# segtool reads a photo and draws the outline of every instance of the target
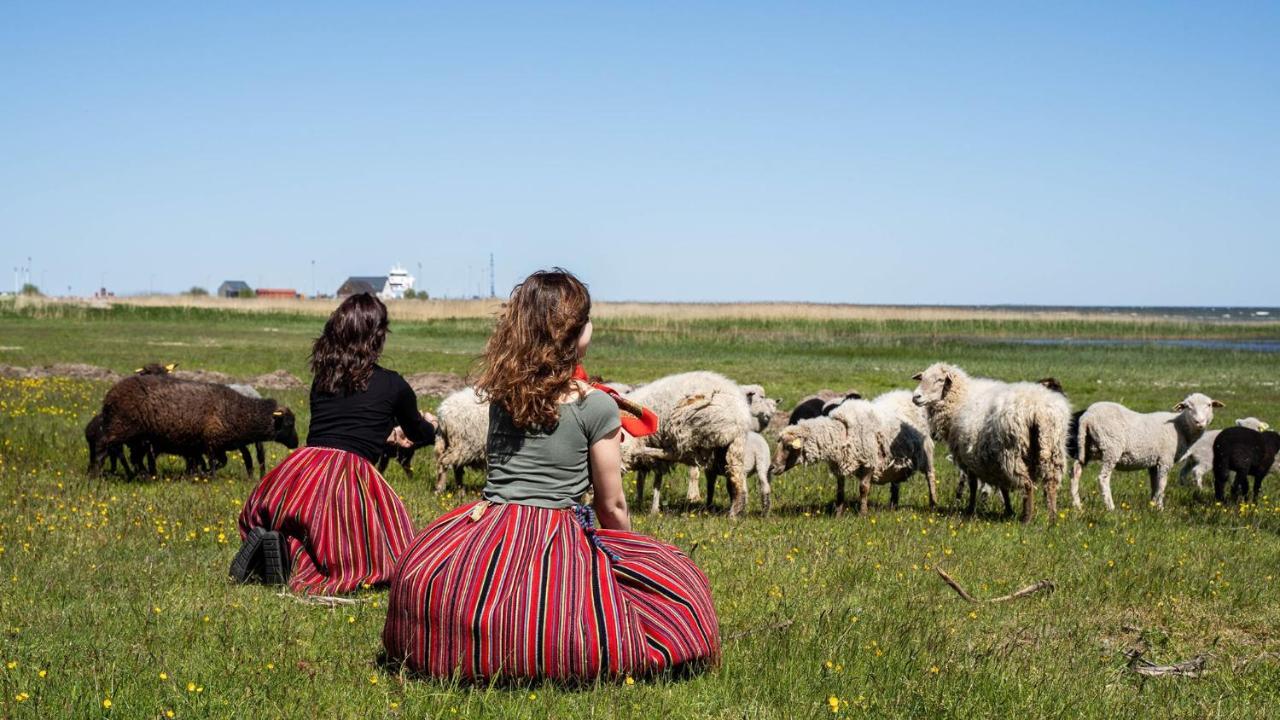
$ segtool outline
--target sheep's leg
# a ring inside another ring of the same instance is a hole
[[[636,487],[635,504],[637,508],[642,506],[645,496],[644,490],[648,472],[648,470],[637,470],[636,477]]]
[[[954,500],[957,504],[961,502],[964,496],[964,491],[969,482],[966,473],[960,470],[957,477],[957,481],[954,496]]]
[[[239,449],[245,466],[247,479],[253,479],[253,461],[248,446],[241,446]]]
[[[1203,490],[1203,479],[1208,469],[1198,464],[1195,467],[1191,468],[1190,473],[1192,477],[1192,481],[1197,491]],[[1184,465],[1184,473],[1188,470]]]
[[[1009,490],[1001,487],[1000,492],[1005,508],[1006,516],[1011,517],[1015,516],[1015,512],[1011,503],[1011,495]]]
[[[896,482],[891,483],[890,492],[890,507],[893,511],[898,509],[900,494],[900,483]]]
[[[929,506],[932,509],[936,508],[938,504],[936,476],[931,464],[926,472],[926,479],[928,488]]]
[[[710,509],[713,505],[716,483],[718,476],[712,469],[708,469],[705,474],[706,493],[705,506]]]
[[[837,479],[836,509],[837,515],[843,511],[845,504],[845,479],[843,475],[837,475],[836,481]]]
[[[1164,508],[1164,499],[1167,485],[1168,469],[1165,465],[1158,465],[1150,470],[1151,481],[1153,494],[1152,499],[1155,505],[1156,509],[1161,510]]]
[[[701,497],[699,485],[701,472],[699,467],[695,465],[689,468],[688,482],[686,496],[687,501],[691,503],[699,501]]]
[[[748,503],[748,494],[746,456],[746,435],[733,440],[726,452],[725,461],[725,468],[730,499],[729,518],[735,518],[745,513]]]
[[[1192,476],[1194,470],[1197,466],[1194,460],[1189,460],[1183,464],[1179,471],[1178,480],[1179,484],[1186,487],[1191,485],[1190,477]]]
[[[451,468],[440,461],[439,455],[437,455],[436,462],[436,471],[437,477],[434,492],[439,493],[444,492],[448,483],[448,476]]]
[[[1114,467],[1114,463],[1108,460],[1104,459],[1099,474],[1099,484],[1101,492],[1103,496],[1104,505],[1109,512],[1115,509],[1111,488],[1111,477]]]
[[[1023,505],[1021,521],[1023,525],[1029,524],[1034,516],[1034,508],[1035,488],[1032,482],[1029,480],[1023,483]]]
[[[1260,498],[1260,491],[1265,473],[1260,473],[1254,476],[1253,491],[1251,502],[1256,504]]]
[[[862,517],[868,515],[869,510],[868,506],[870,489],[872,484],[870,474],[868,473],[859,478],[859,513]]]
[[[412,459],[412,455],[402,454],[397,457],[398,461],[405,473],[406,477],[413,480]]]
[[[463,488],[465,472],[465,466],[458,466],[453,468],[454,482],[455,486],[461,490]]]
[[[978,490],[977,491],[978,480],[976,475],[968,475],[969,499],[965,513],[971,516],[976,515],[976,506]]]
[[[1070,483],[1070,488],[1073,508],[1078,509],[1082,509],[1082,503],[1080,495],[1080,481],[1086,462],[1083,460],[1078,460],[1074,463]]]
[[[769,473],[768,466],[758,469],[757,474],[761,496],[762,511],[765,516],[769,515],[771,511],[771,485],[768,473]]]
[[[650,515],[655,515],[659,513],[661,500],[661,492],[665,474],[664,469],[657,469],[654,473],[654,480],[650,510]]]
[[[1225,501],[1225,487],[1229,477],[1229,473],[1224,473],[1220,474],[1215,471],[1214,486],[1214,490],[1215,500],[1220,503]]]

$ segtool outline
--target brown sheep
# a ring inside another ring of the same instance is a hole
[[[289,409],[279,407],[275,400],[249,398],[224,385],[175,379],[170,376],[139,375],[122,380],[108,392],[103,404],[103,432],[97,461],[99,465],[106,448],[144,438],[152,442],[157,450],[175,452],[184,456],[192,454],[217,457],[226,450],[261,441],[277,441],[292,449],[299,445],[294,416]],[[128,477],[133,478],[132,469],[126,466]]]

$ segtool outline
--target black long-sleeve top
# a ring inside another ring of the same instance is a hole
[[[310,394],[311,421],[306,445],[336,448],[358,454],[375,463],[384,450],[386,440],[395,426],[399,425],[409,440],[420,446],[435,443],[435,428],[419,414],[415,393],[399,373],[375,365],[367,390],[347,395],[338,395],[319,392],[313,383]]]

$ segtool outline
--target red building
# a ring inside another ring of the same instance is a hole
[[[295,289],[281,288],[258,288],[255,295],[259,298],[279,298],[292,299],[300,297],[299,293]]]

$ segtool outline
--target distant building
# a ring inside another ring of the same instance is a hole
[[[338,298],[363,293],[368,293],[383,297],[387,286],[387,276],[351,276],[335,291]]]
[[[300,297],[299,293],[295,289],[289,288],[260,288],[256,290],[256,296],[260,298],[277,298],[294,299]]]
[[[240,297],[244,294],[253,292],[251,287],[243,281],[237,280],[226,280],[218,287],[217,296],[225,298],[233,298]]]
[[[384,297],[394,299],[403,299],[407,291],[412,290],[416,279],[406,271],[402,266],[396,265],[390,270],[387,281]]]

